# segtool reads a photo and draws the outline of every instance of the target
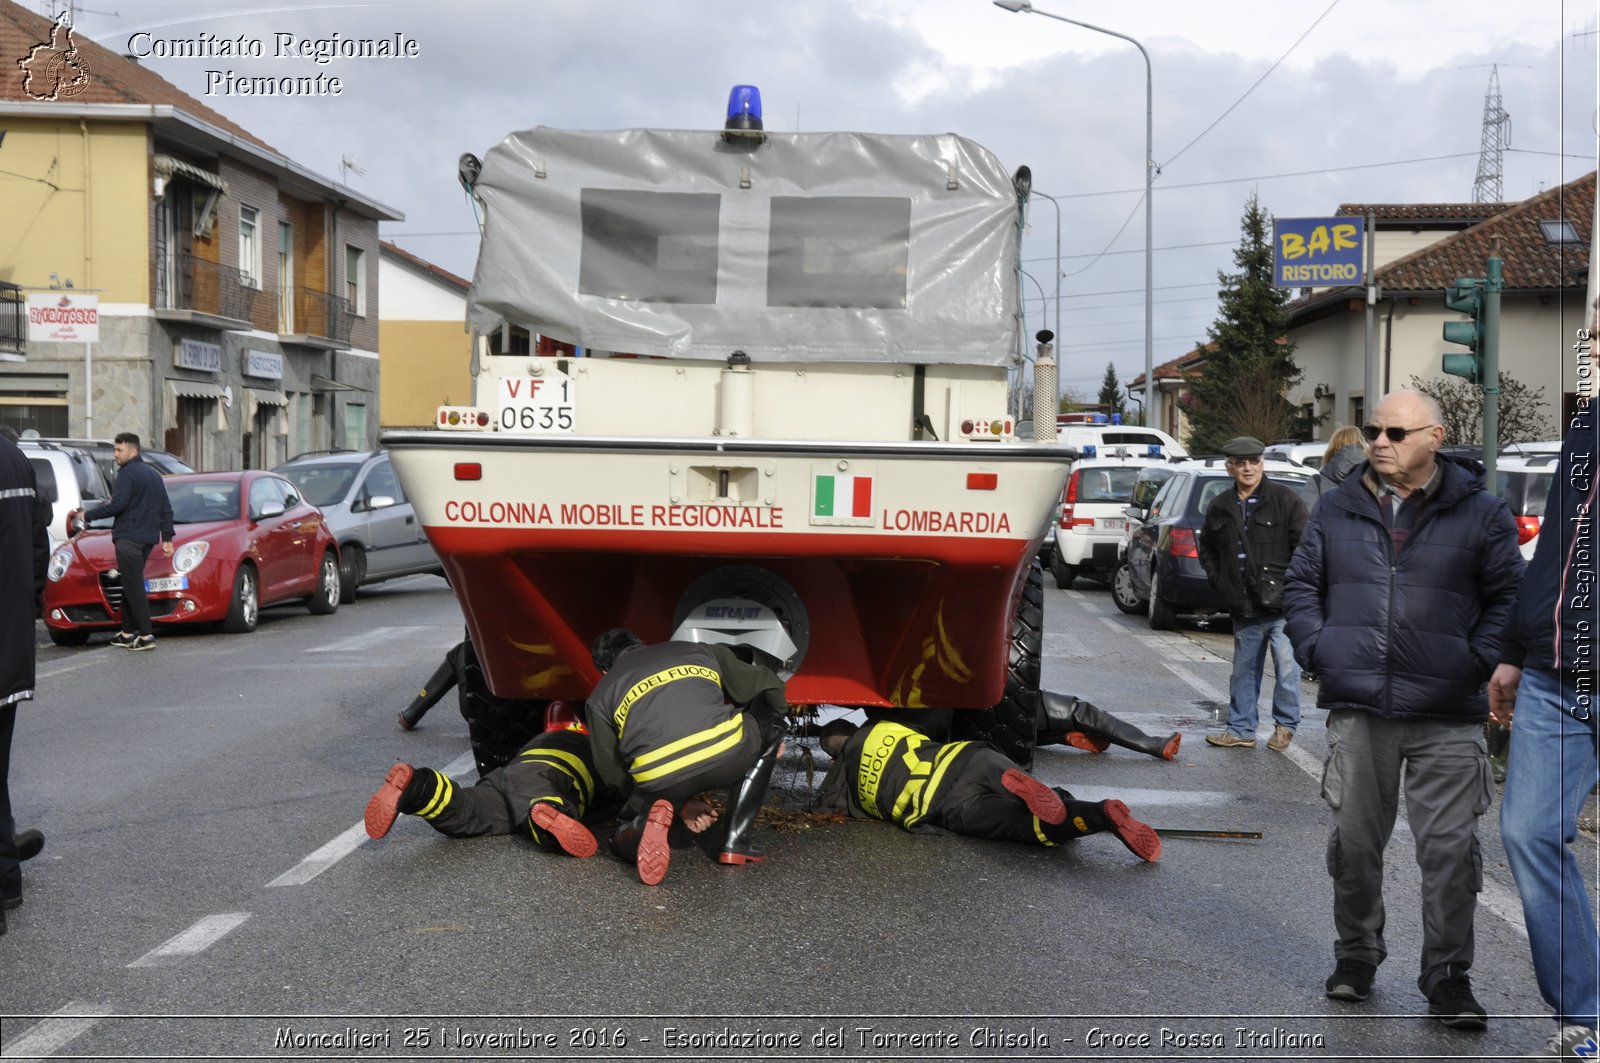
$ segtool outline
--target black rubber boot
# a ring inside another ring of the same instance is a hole
[[[1042,717],[1038,745],[1064,743],[1099,751],[1109,744],[1115,744],[1162,759],[1174,759],[1181,740],[1181,734],[1176,732],[1164,738],[1153,736],[1086,701],[1051,691],[1041,691],[1040,702]],[[1087,742],[1074,741],[1074,734],[1085,736]]]
[[[1124,803],[1114,799],[1101,802],[1087,802],[1074,799],[1067,790],[1054,788],[1066,807],[1067,815],[1060,825],[1041,824],[1050,841],[1059,842],[1105,832],[1113,833],[1130,852],[1147,862],[1156,862],[1161,854],[1162,845],[1158,832],[1134,817]]]
[[[609,845],[613,853],[624,862],[636,865],[640,880],[647,885],[657,885],[664,878],[670,862],[670,847],[667,840],[675,817],[672,802],[665,800],[658,800],[640,812],[632,819],[620,825],[610,838]]]
[[[456,684],[456,667],[454,661],[457,650],[452,649],[409,705],[398,717],[401,728],[408,731],[413,729],[423,716],[428,711]]]
[[[720,864],[736,866],[766,859],[765,851],[751,843],[750,838],[776,764],[782,735],[772,739],[743,778],[730,789],[727,800],[725,834],[718,860]]]

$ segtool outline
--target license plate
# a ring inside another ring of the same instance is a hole
[[[145,581],[147,593],[180,591],[188,589],[189,584],[186,576],[173,576],[149,579]]]
[[[1098,519],[1099,527],[1103,529],[1120,530],[1125,526],[1126,518],[1122,517],[1102,517]]]
[[[545,376],[537,377],[526,376],[501,378],[499,382],[499,430],[506,433],[521,434],[556,434],[573,432],[575,425],[575,396],[572,378],[558,372],[552,372]]]

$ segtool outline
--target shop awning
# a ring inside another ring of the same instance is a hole
[[[217,175],[201,168],[168,155],[159,154],[153,157],[153,168],[157,175],[166,178],[181,176],[206,186],[224,195],[228,192],[227,183]]]
[[[224,389],[216,383],[181,379],[167,379],[167,385],[175,397],[186,397],[219,400],[224,399]]]
[[[257,405],[278,406],[286,406],[288,402],[287,397],[284,393],[277,391],[270,391],[250,388],[246,390],[250,399]]]
[[[314,374],[311,377],[311,388],[314,393],[322,393],[342,391],[363,391],[367,390],[320,375]]]

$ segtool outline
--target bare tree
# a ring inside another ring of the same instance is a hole
[[[1413,374],[1408,382],[1410,387],[1432,397],[1440,406],[1447,445],[1469,445],[1481,443],[1484,396],[1480,387],[1462,378],[1450,376],[1433,377],[1425,380]],[[1543,399],[1544,388],[1531,389],[1502,371],[1499,375],[1500,386],[1498,444],[1537,441],[1553,433],[1548,418],[1539,411],[1550,404]]]

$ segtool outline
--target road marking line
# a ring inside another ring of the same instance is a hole
[[[0,1052],[0,1058],[20,1059],[48,1057],[93,1027],[112,1010],[109,1006],[72,1001],[35,1025]]]
[[[419,626],[390,626],[376,628],[356,635],[305,651],[311,653],[326,653],[345,652],[370,648],[392,640],[406,633],[413,632],[434,632],[434,628]]]
[[[1165,659],[1162,664],[1185,683],[1207,700],[1226,704],[1230,700],[1228,694],[1195,674],[1192,669]]]
[[[250,918],[250,913],[222,913],[205,917],[193,925],[131,963],[127,967],[145,967],[152,966],[166,959],[191,956],[202,952]]]
[[[363,821],[355,824],[301,860],[297,865],[265,884],[267,888],[306,884],[334,865],[369,839]],[[470,752],[453,760],[442,770],[445,775],[456,778],[476,768],[476,760]]]
[[[101,662],[91,658],[74,661],[57,666],[38,670],[36,678],[40,680],[51,678],[84,668]]]

